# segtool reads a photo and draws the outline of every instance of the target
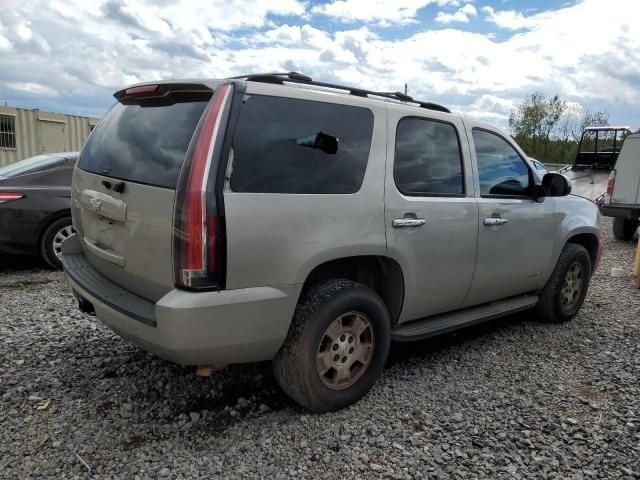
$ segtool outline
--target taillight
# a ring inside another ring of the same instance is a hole
[[[174,256],[175,282],[177,286],[201,289],[220,287],[222,270],[218,264],[222,250],[222,220],[218,214],[217,204],[208,197],[215,197],[215,186],[208,191],[211,165],[216,149],[222,122],[223,112],[232,87],[228,83],[218,87],[204,112],[195,132],[187,153],[176,193],[174,236]]]
[[[609,197],[612,195],[615,182],[616,174],[616,170],[612,170],[608,179],[607,184],[607,188],[606,192]]]
[[[25,197],[23,194],[14,192],[0,192],[0,203],[5,203],[13,201],[18,200]]]
[[[142,86],[132,87],[125,90],[125,95],[138,95],[148,93],[152,93],[158,90],[158,85],[144,85]]]

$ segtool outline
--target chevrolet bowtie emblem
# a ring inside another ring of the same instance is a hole
[[[95,198],[90,198],[89,201],[90,206],[97,212],[98,211],[99,211],[103,203],[103,201],[99,199]]]

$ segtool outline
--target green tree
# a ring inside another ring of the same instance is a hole
[[[541,161],[553,163],[572,163],[576,156],[578,145],[582,131],[588,126],[604,126],[608,124],[609,114],[605,111],[583,110],[579,105],[565,101],[557,94],[551,97],[546,97],[542,92],[536,92],[527,96],[517,108],[512,111],[509,117],[509,125],[512,135],[527,155],[534,157]]]

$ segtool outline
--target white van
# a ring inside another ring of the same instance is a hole
[[[601,208],[601,213],[606,216],[614,217],[613,233],[618,240],[631,240],[638,228],[640,216],[640,132],[628,136],[625,140],[621,151],[609,178],[604,203]]]

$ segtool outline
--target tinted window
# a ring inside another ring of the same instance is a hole
[[[436,121],[414,118],[404,118],[399,122],[396,133],[394,173],[396,183],[400,191],[406,194],[463,194],[462,162],[457,133],[453,125]]]
[[[33,157],[10,164],[0,168],[0,177],[5,178],[15,177],[38,172],[51,168],[62,165],[66,162],[65,158],[49,155],[39,155],[34,157]]]
[[[206,101],[177,102],[171,105],[148,104],[144,105],[125,105],[118,103],[100,123],[92,133],[83,150],[79,163],[80,169],[107,176],[152,185],[170,188],[175,188],[190,140],[207,103]]]
[[[371,143],[373,124],[373,114],[368,109],[313,101],[256,95],[245,97],[233,139],[234,157],[230,182],[232,190],[240,192],[293,193],[353,193],[359,190],[364,177]]]
[[[529,196],[529,170],[515,149],[501,137],[483,130],[473,129],[473,136],[479,173],[481,195],[506,195]]]
[[[542,173],[548,173],[548,171],[544,165],[536,160],[530,159],[534,166],[536,170]]]

